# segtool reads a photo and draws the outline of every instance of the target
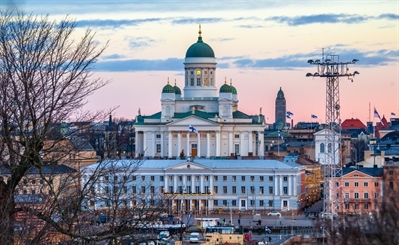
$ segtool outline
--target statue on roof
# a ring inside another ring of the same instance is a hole
[[[139,117],[141,115],[141,111],[139,107],[138,112]]]

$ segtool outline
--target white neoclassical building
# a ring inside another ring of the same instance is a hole
[[[149,116],[138,115],[134,126],[136,134],[136,157],[157,158],[178,158],[183,151],[185,156],[201,158],[208,158],[238,156],[256,156],[262,159],[264,155],[264,132],[265,122],[261,110],[259,115],[248,115],[238,109],[238,98],[236,88],[230,83],[225,80],[221,86],[217,84],[215,55],[213,49],[207,44],[203,42],[200,28],[197,42],[189,47],[186,53],[184,65],[184,95],[178,86],[167,83],[162,90],[161,97],[161,111]],[[191,124],[193,130],[188,130]]]

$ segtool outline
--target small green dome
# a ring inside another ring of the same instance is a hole
[[[179,87],[175,84],[174,89],[175,94],[180,94],[181,96],[181,91]]]
[[[232,82],[230,82],[230,85],[231,93],[237,95],[237,90],[236,89],[232,84]]]
[[[201,35],[201,25],[199,31],[199,36],[197,42],[191,45],[188,49],[186,53],[186,58],[199,57],[209,57],[213,58],[215,57],[213,49],[207,44],[203,42]]]
[[[221,93],[232,93],[232,90],[230,86],[225,82],[226,83],[222,85],[219,91]]]
[[[168,81],[167,85],[164,86],[162,90],[162,93],[175,93],[175,91],[174,87],[169,84],[169,83]]]

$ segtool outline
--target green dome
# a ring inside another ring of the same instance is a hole
[[[232,93],[232,90],[230,86],[226,83],[222,85],[219,91],[221,93]]]
[[[237,95],[237,91],[235,87],[231,85],[233,84],[231,82],[230,85],[231,93]]]
[[[174,89],[175,94],[180,94],[181,96],[181,91],[179,87],[176,85],[175,84]]]
[[[186,53],[186,58],[199,57],[208,57],[215,58],[214,52],[212,48],[207,44],[203,42],[201,35],[201,28],[200,26],[199,35],[197,42],[191,45],[188,49]]]
[[[175,93],[175,90],[173,86],[172,87],[169,83],[163,87],[162,92],[163,93]]]

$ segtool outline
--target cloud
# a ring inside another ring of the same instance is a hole
[[[112,55],[102,56],[100,57],[104,60],[109,60],[122,59],[126,57],[124,55],[114,54],[110,54]]]
[[[175,58],[171,58],[163,60],[154,60],[132,59],[126,60],[104,61],[100,61],[95,64],[94,69],[96,71],[121,72],[124,71],[178,71],[184,68],[183,64],[184,60]]]
[[[357,23],[362,22],[371,17],[368,17],[355,15],[341,14],[316,14],[318,15],[297,16],[293,17],[283,16],[274,16],[266,19],[266,20],[270,20],[278,22],[287,24],[290,26],[295,26],[311,24],[320,23],[342,23],[353,24]]]
[[[221,18],[179,18],[177,19],[173,19],[171,20],[172,24],[190,24],[207,23],[215,23],[223,21],[223,19]]]
[[[136,26],[143,23],[154,22],[158,22],[162,20],[162,18],[148,18],[144,19],[126,19],[118,20],[110,19],[106,19],[80,20],[76,21],[77,25],[77,27],[95,27],[114,28],[124,26]]]
[[[146,37],[131,37],[127,36],[123,39],[126,41],[127,40],[131,49],[136,49],[146,47],[151,45],[157,42],[156,41],[156,40]]]

